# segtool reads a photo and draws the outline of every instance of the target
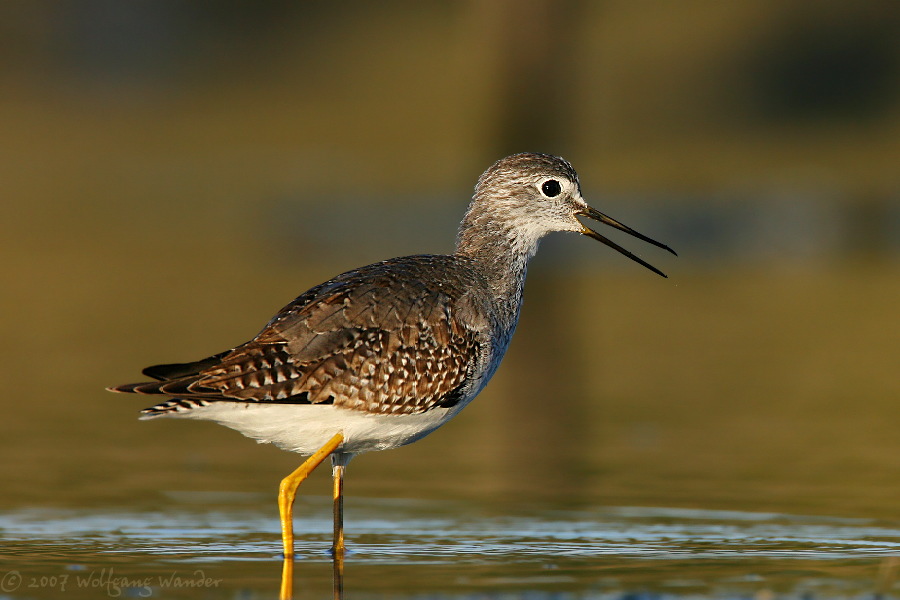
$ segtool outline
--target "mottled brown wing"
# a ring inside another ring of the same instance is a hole
[[[283,310],[253,341],[234,349],[217,363],[190,377],[160,385],[160,392],[181,397],[191,396],[261,402],[332,403],[337,406],[380,414],[410,414],[424,412],[437,406],[450,406],[460,399],[456,394],[478,356],[477,332],[464,326],[454,311],[455,299],[447,290],[428,285],[415,278],[396,277],[389,273],[339,285],[311,300],[303,297]]]

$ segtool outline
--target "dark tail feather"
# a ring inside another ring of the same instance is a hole
[[[201,408],[210,404],[209,400],[201,399],[180,399],[176,398],[142,410],[140,419],[145,420],[181,413],[186,413],[197,408]]]
[[[111,386],[106,388],[107,390],[112,392],[131,393],[141,393],[136,389],[147,384],[145,383],[133,383],[129,384],[125,384],[117,386]]]
[[[196,395],[201,396],[218,395],[215,389],[199,387],[191,390],[190,386],[199,380],[201,376],[195,375],[180,379],[149,382],[132,383],[106,388],[110,391],[129,393],[156,395],[178,396],[183,395]]]
[[[189,390],[188,386],[199,381],[201,371],[215,366],[221,363],[222,358],[231,353],[231,349],[195,362],[157,365],[145,368],[142,373],[158,381],[132,383],[109,387],[108,390],[115,392],[175,396],[181,394],[191,394],[209,392],[215,394],[215,390],[209,389]]]
[[[228,355],[233,350],[228,350],[215,355],[195,362],[166,364],[151,366],[146,368],[141,372],[145,375],[159,381],[169,381],[183,378],[198,374],[199,372],[219,364],[224,356]],[[131,391],[125,390],[115,389],[114,391]]]
[[[126,393],[149,394],[164,394],[162,387],[167,382],[140,382],[138,383],[130,383],[117,386],[113,386],[106,388],[109,391]]]

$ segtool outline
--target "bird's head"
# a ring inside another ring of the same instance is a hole
[[[557,231],[575,232],[594,238],[658,274],[666,277],[661,271],[581,222],[578,217],[586,217],[620,230],[651,244],[676,254],[671,248],[642,234],[589,206],[583,198],[578,176],[571,164],[559,157],[544,154],[524,153],[510,156],[498,161],[482,174],[477,183],[474,196],[461,228],[458,244],[464,251],[467,244],[474,244],[478,235],[505,236],[513,243],[523,245],[531,255],[536,249],[538,241],[546,234]]]

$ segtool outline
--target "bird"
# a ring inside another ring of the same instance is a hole
[[[214,421],[249,437],[310,458],[280,482],[278,498],[284,560],[294,557],[293,506],[299,484],[330,455],[332,464],[334,533],[331,553],[340,557],[345,551],[343,523],[343,482],[346,465],[357,454],[395,448],[417,441],[451,420],[485,388],[504,356],[519,318],[528,263],[545,235],[555,232],[574,232],[595,239],[665,278],[666,274],[583,223],[580,216],[614,228],[678,256],[674,250],[589,206],[583,198],[578,175],[570,163],[561,157],[538,153],[519,153],[498,160],[478,178],[473,195],[458,230],[452,255],[416,255],[394,258],[350,270],[306,291],[279,311],[251,341],[195,362],[148,366],[142,373],[153,380],[110,387],[110,391],[168,397],[141,412],[141,419],[182,418]]]

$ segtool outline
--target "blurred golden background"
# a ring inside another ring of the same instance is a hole
[[[763,0],[666,2],[509,0],[456,2],[194,2],[89,0],[0,4],[0,172],[5,210],[0,226],[3,273],[2,364],[7,388],[0,428],[2,506],[155,506],[167,503],[163,490],[264,492],[260,506],[300,459],[211,424],[135,421],[142,400],[107,394],[103,387],[135,379],[146,364],[197,359],[248,340],[278,308],[312,285],[349,268],[399,254],[448,252],[476,178],[494,160],[519,150],[561,154],[575,164],[589,203],[679,251],[677,260],[628,238],[621,242],[670,274],[665,281],[592,241],[561,235],[547,240],[531,269],[522,319],[505,364],[485,393],[452,424],[412,447],[355,460],[346,483],[351,496],[491,498],[518,503],[680,506],[898,517],[900,490],[900,317],[900,14],[894,1]],[[327,476],[308,483],[306,493],[327,493]]]

